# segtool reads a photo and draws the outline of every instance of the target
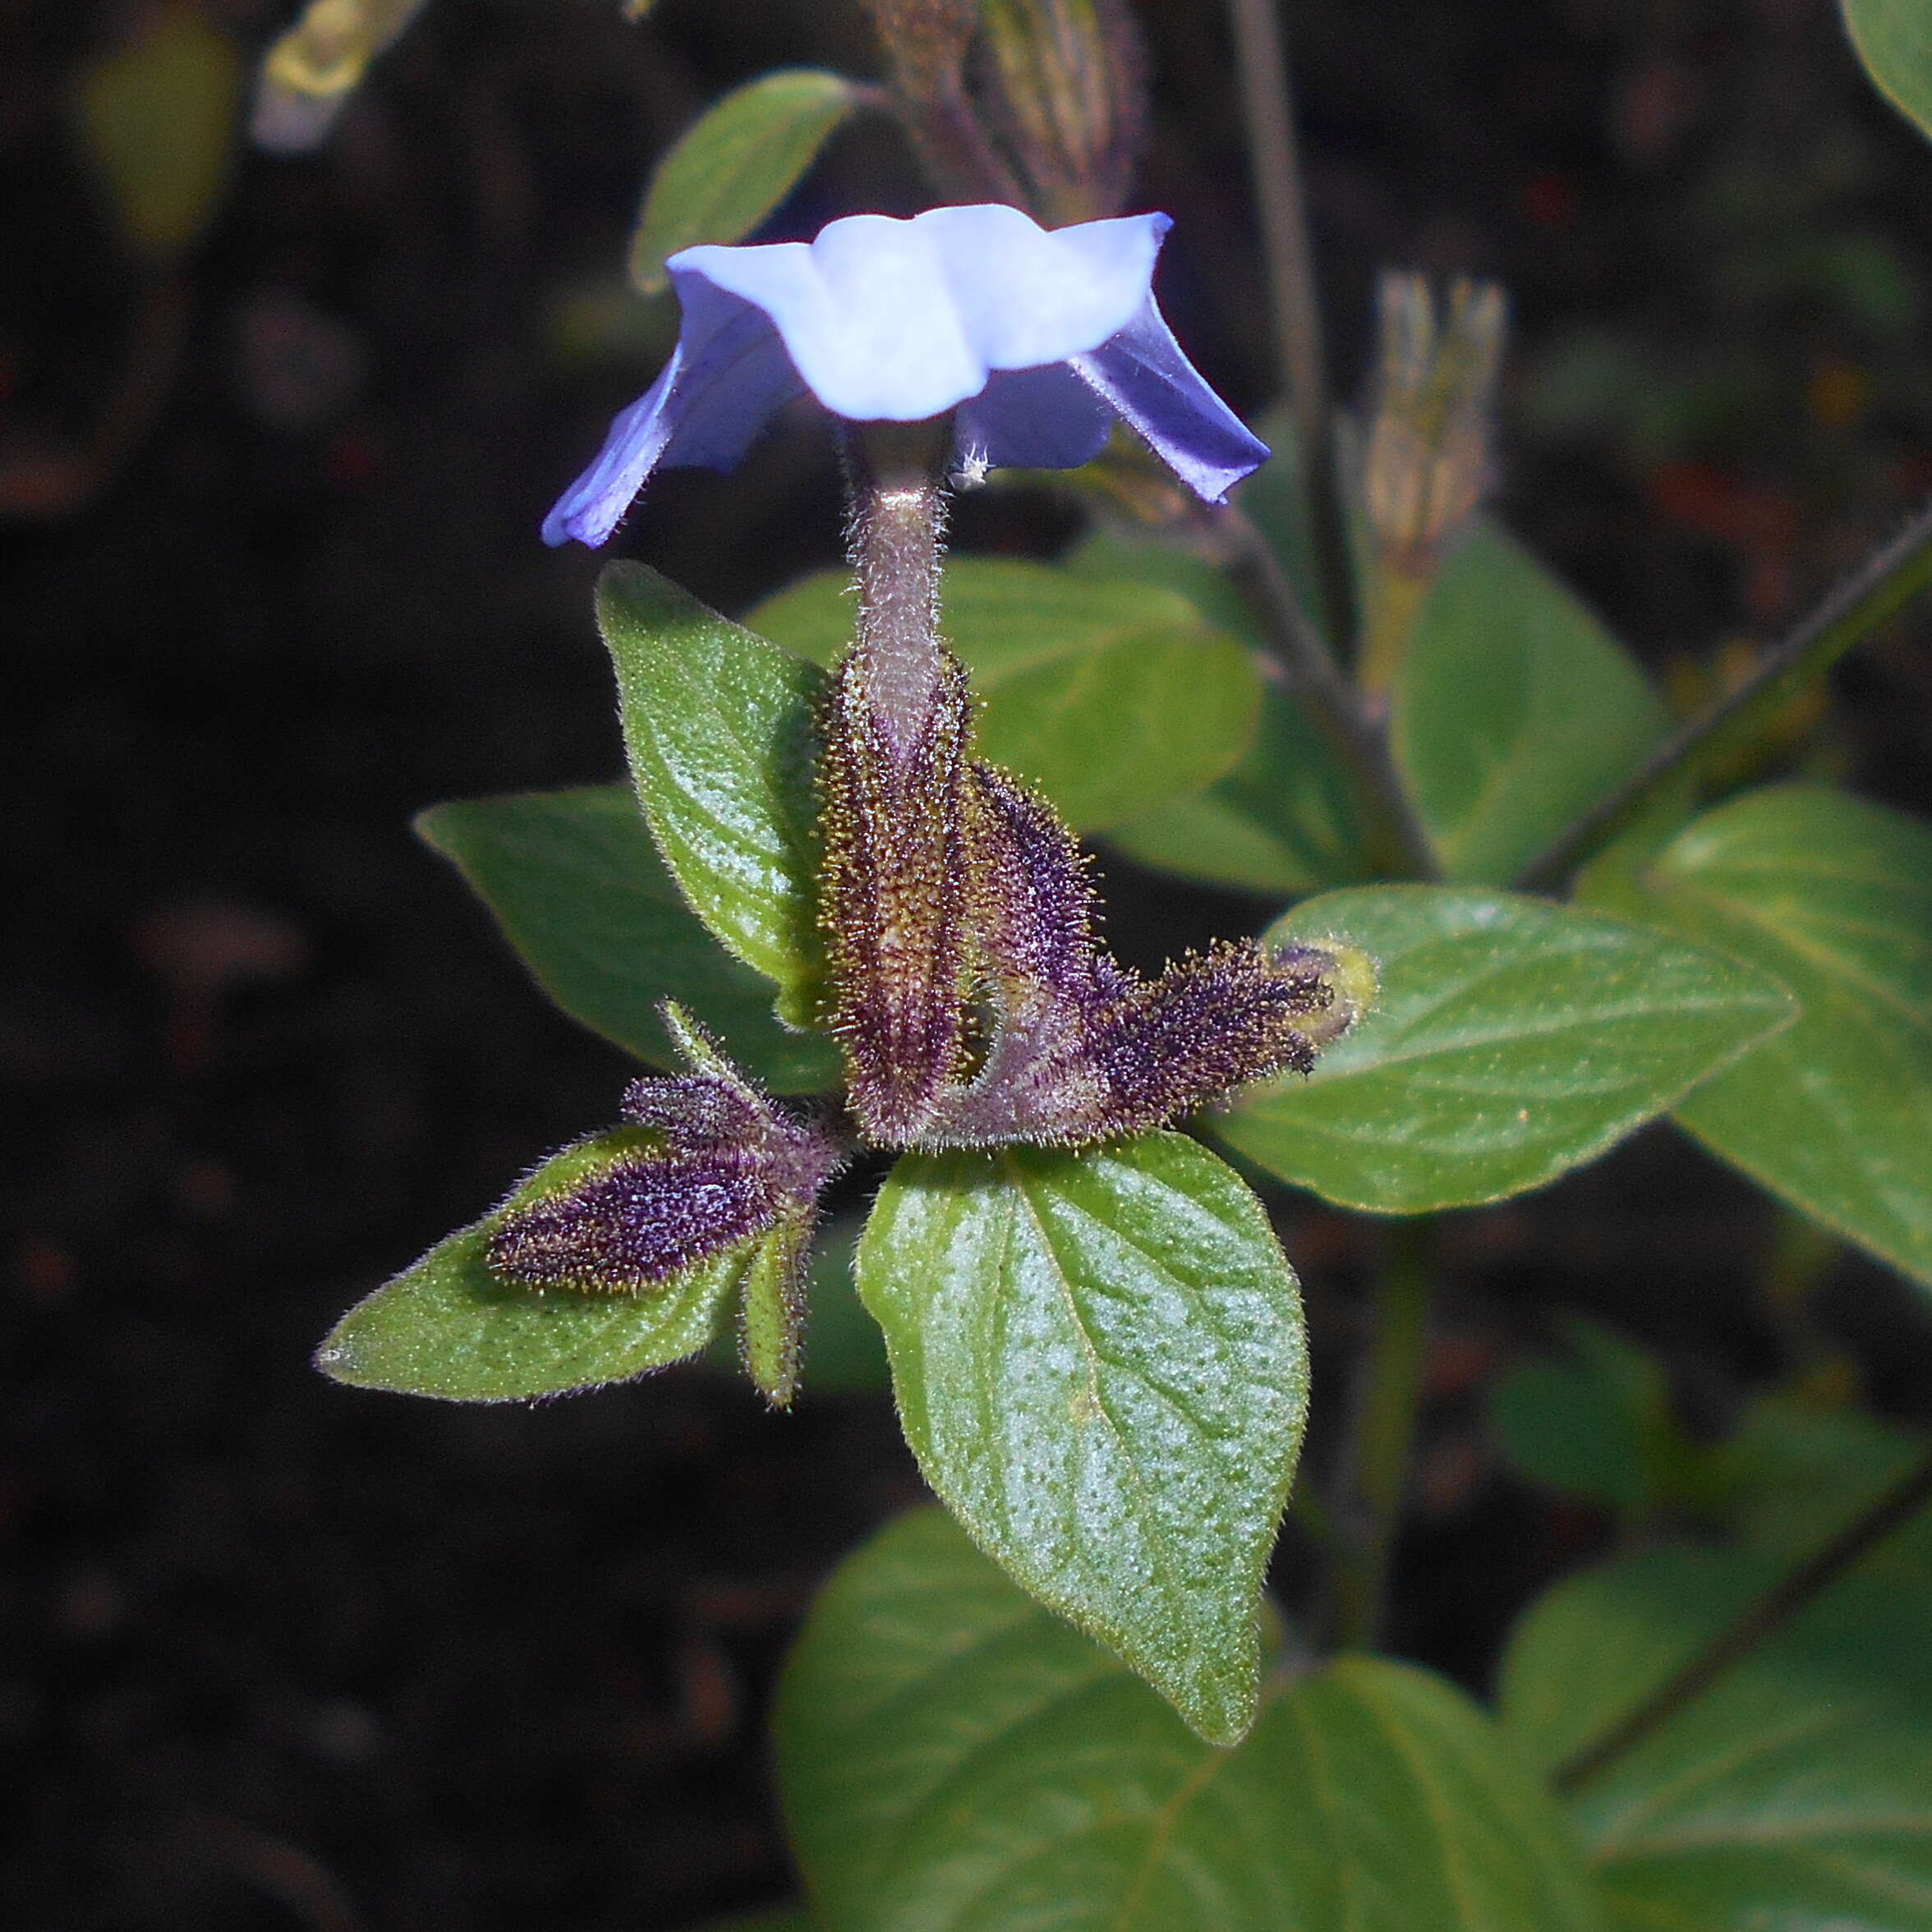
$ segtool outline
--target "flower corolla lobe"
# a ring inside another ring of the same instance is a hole
[[[1097,455],[1116,415],[1129,421],[1199,495],[1215,502],[1268,453],[1188,363],[1152,297],[1152,274],[1170,218],[1153,213],[1044,230],[1017,209],[991,204],[934,209],[907,220],[865,214],[830,223],[812,242],[687,248],[667,262],[683,315],[678,347],[648,392],[617,418],[599,456],[545,519],[545,540],[601,545],[651,473],[667,466],[734,467],[771,415],[807,390],[834,414],[854,421],[920,421],[957,412],[954,431],[964,466],[1074,467]]]

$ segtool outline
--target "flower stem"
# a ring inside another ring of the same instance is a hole
[[[1288,389],[1297,432],[1297,459],[1306,486],[1324,595],[1335,636],[1346,638],[1352,633],[1354,596],[1345,518],[1336,485],[1322,328],[1285,45],[1277,11],[1280,0],[1229,0],[1258,214],[1267,266],[1281,374]]]
[[[1370,853],[1378,869],[1393,876],[1427,880],[1439,877],[1439,867],[1423,826],[1406,794],[1382,728],[1365,714],[1359,695],[1343,676],[1325,639],[1307,613],[1271,544],[1244,513],[1232,506],[1216,513],[1217,527],[1232,541],[1229,569],[1266,630],[1272,657],[1283,682],[1294,692],[1350,771],[1368,830]]]
[[[1701,1652],[1617,1723],[1559,1765],[1551,1775],[1555,1789],[1566,1793],[1598,1775],[1685,1709],[1850,1570],[1869,1551],[1911,1519],[1932,1497],[1932,1456],[1927,1456],[1811,1557],[1764,1593]]]
[[[1428,1333],[1433,1285],[1433,1228],[1429,1221],[1390,1221],[1382,1227],[1383,1262],[1376,1289],[1377,1327],[1358,1370],[1350,1441],[1346,1446],[1336,1562],[1332,1577],[1332,1622],[1339,1648],[1355,1649],[1373,1648],[1385,1622],[1388,1576],[1410,1483],[1410,1469],[1426,1370]]]
[[[1696,779],[1760,731],[1779,709],[1824,675],[1838,660],[1932,583],[1932,505],[1929,505],[1831,591],[1783,640],[1767,653],[1748,682],[1677,731],[1624,785],[1573,824],[1525,869],[1517,883],[1525,890],[1555,890],[1640,819],[1672,786]]]
[[[847,540],[859,600],[855,652],[875,714],[903,751],[913,742],[928,716],[941,681],[942,662],[938,628],[947,507],[938,476],[946,444],[945,435],[922,424],[874,424],[849,438],[847,447],[850,505]]]

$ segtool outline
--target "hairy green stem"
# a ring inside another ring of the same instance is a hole
[[[1354,632],[1355,600],[1345,514],[1338,489],[1319,308],[1284,37],[1277,11],[1281,0],[1229,0],[1253,177],[1281,375],[1286,384],[1297,431],[1297,457],[1307,490],[1324,596],[1334,636],[1346,639]]]
[[[1373,1647],[1383,1626],[1392,1555],[1409,1491],[1410,1467],[1426,1370],[1428,1334],[1433,1286],[1433,1227],[1429,1221],[1390,1221],[1382,1228],[1382,1269],[1376,1287],[1376,1329],[1359,1368],[1339,1520],[1343,1532],[1337,1542],[1332,1587],[1333,1625],[1338,1647],[1354,1650]]]
[[[1331,743],[1349,772],[1367,826],[1371,857],[1378,869],[1393,876],[1427,880],[1440,876],[1436,856],[1394,765],[1385,730],[1365,714],[1359,692],[1346,680],[1267,538],[1241,509],[1231,507],[1216,513],[1216,527],[1232,545],[1228,568],[1263,625],[1276,668]]]
[[[1769,1589],[1700,1652],[1622,1719],[1559,1765],[1551,1775],[1555,1789],[1567,1793],[1599,1774],[1693,1702],[1850,1570],[1868,1552],[1912,1518],[1932,1497],[1932,1456],[1929,1456],[1817,1552]]]
[[[1694,780],[1757,734],[1779,709],[1823,676],[1836,661],[1932,582],[1932,505],[1927,507],[1825,596],[1812,612],[1766,655],[1749,681],[1673,734],[1624,785],[1573,824],[1525,868],[1516,883],[1525,890],[1555,890],[1638,821],[1672,785]]]

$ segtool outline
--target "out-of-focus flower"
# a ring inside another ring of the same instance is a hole
[[[1157,213],[1044,230],[1015,208],[987,205],[936,209],[908,220],[862,214],[831,223],[812,243],[688,248],[667,262],[683,311],[682,333],[671,359],[646,393],[618,417],[597,458],[553,508],[543,527],[546,541],[601,545],[653,472],[677,465],[731,469],[778,408],[806,390],[836,416],[856,421],[918,421],[951,414],[959,469],[971,477],[997,467],[1074,468],[1099,453],[1116,416],[1127,421],[1200,497],[1217,502],[1268,453],[1186,360],[1152,297],[1152,269],[1170,218]]]
[[[372,61],[395,40],[426,3],[426,0],[311,0],[297,21],[269,48],[258,77],[250,131],[256,145],[275,154],[307,154],[322,144]]]

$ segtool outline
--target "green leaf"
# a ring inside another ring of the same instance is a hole
[[[1926,1775],[1932,1688],[1923,1598],[1853,1578],[1813,1603],[1689,1705],[1581,1787],[1571,1808],[1626,1932],[1923,1931],[1932,1924],[1932,1782]],[[1777,1566],[1727,1552],[1663,1548],[1567,1579],[1534,1605],[1511,1640],[1501,1675],[1504,1725],[1536,1761],[1553,1766],[1605,1731],[1715,1638],[1778,1575]]]
[[[655,294],[668,286],[665,257],[695,243],[734,243],[752,232],[785,199],[858,101],[856,89],[840,75],[823,70],[791,67],[770,72],[724,95],[692,126],[660,161],[648,188],[630,251],[631,279],[642,293]]]
[[[74,114],[81,153],[111,201],[124,242],[136,255],[155,262],[176,261],[196,246],[218,209],[229,177],[242,78],[241,58],[235,47],[197,6],[177,3],[137,17],[132,34],[80,70],[75,85]]]
[[[1856,1408],[1812,1409],[1787,1396],[1769,1396],[1756,1401],[1719,1451],[1730,1475],[1729,1522],[1743,1548],[1789,1562],[1808,1557],[1847,1523],[1859,1518],[1928,1453],[1927,1440]],[[1892,1575],[1900,1587],[1932,1597],[1932,1512],[1923,1512],[1859,1560],[1861,1577]]]
[[[726,1042],[734,1059],[778,1092],[822,1092],[839,1083],[840,1057],[830,1040],[786,1030],[772,1016],[769,983],[724,953],[692,912],[662,863],[633,794],[621,786],[448,802],[419,814],[415,827],[426,842],[451,861],[482,899],[544,989],[564,1011],[627,1051],[660,1067],[676,1065],[658,1010],[663,998],[674,997]]]
[[[616,671],[625,739],[637,790],[660,851],[694,910],[729,950],[780,985],[779,1017],[795,1027],[813,1024],[821,997],[825,961],[816,920],[816,803],[814,789],[815,710],[824,682],[818,672],[715,614],[651,569],[621,561],[607,567],[598,583],[598,620]]]
[[[1198,796],[1109,829],[1106,841],[1140,863],[1212,884],[1285,897],[1361,881],[1370,873],[1349,778],[1328,742],[1294,699],[1272,688],[1264,692],[1254,741],[1237,766]]]
[[[1491,1419],[1506,1459],[1530,1481],[1622,1511],[1637,1514],[1655,1505],[1669,1473],[1664,1466],[1680,1447],[1666,1370],[1654,1357],[1598,1324],[1574,1318],[1562,1326],[1571,1351],[1569,1359],[1537,1359],[1516,1364],[1496,1382],[1491,1396]]]
[[[1392,724],[1394,754],[1447,877],[1456,882],[1506,884],[1582,811],[1608,793],[1666,734],[1667,711],[1624,649],[1562,582],[1501,530],[1479,524],[1454,550],[1428,596],[1396,682]]]
[[[1879,91],[1924,133],[1932,136],[1932,16],[1921,0],[1841,0],[1846,25],[1856,52]]]
[[[1247,649],[1211,625],[1189,599],[1154,584],[1094,582],[1040,563],[968,559],[948,566],[944,588],[944,633],[969,667],[986,708],[979,729],[982,755],[1040,787],[1077,831],[1112,824],[1200,792],[1240,759],[1254,735],[1262,686]],[[830,571],[804,580],[752,611],[747,622],[789,650],[820,664],[830,664],[851,639],[854,613],[845,574]]]
[[[1346,1658],[1286,1682],[1277,1677],[1253,1731],[1231,1751],[1205,1746],[1112,1658],[1027,1600],[935,1511],[895,1522],[840,1570],[816,1605],[784,1677],[776,1723],[785,1804],[809,1888],[826,1923],[884,1932],[1589,1932],[1599,1924],[1597,1896],[1560,1817],[1483,1714],[1459,1692],[1426,1672],[1379,1658]]]
[[[1259,1586],[1292,1477],[1306,1411],[1307,1365],[1297,1285],[1258,1203],[1226,1165],[1184,1135],[1159,1133],[1082,1155],[1034,1150],[902,1158],[881,1193],[858,1254],[858,1291],[885,1332],[902,1424],[928,1481],[983,1549],[1041,1600],[1118,1651],[1206,1737],[1225,1743],[1245,1730],[1256,1698]]]
[[[1821,787],[1792,784],[1747,792],[1695,821],[1633,881],[1593,873],[1581,885],[1585,895],[1754,964],[1788,983],[1803,1005],[1800,1024],[1678,1107],[1677,1119],[1715,1152],[1819,1221],[1866,1247],[1918,1281],[1932,1286],[1932,829],[1890,809]]]
[[[543,1291],[504,1282],[491,1272],[485,1258],[489,1236],[508,1210],[563,1188],[615,1156],[652,1144],[651,1135],[620,1129],[577,1143],[544,1162],[495,1211],[448,1239],[347,1313],[316,1353],[315,1364],[335,1380],[354,1386],[469,1401],[520,1401],[625,1380],[696,1354],[710,1342],[725,1306],[768,1236],[757,1237],[673,1277],[655,1292],[597,1296],[565,1290]]]
[[[1269,931],[1270,940],[1339,938],[1367,950],[1380,962],[1381,991],[1372,1014],[1324,1054],[1309,1079],[1286,1079],[1258,1088],[1208,1123],[1219,1137],[1271,1172],[1342,1205],[1395,1214],[1479,1204],[1535,1188],[1593,1157],[1790,1020],[1793,1007],[1783,988],[1764,973],[1650,931],[1520,895],[1464,888],[1396,886],[1343,890],[1305,902]]]
[[[1287,896],[1359,881],[1370,875],[1348,775],[1331,745],[1295,700],[1277,687],[1264,685],[1254,738],[1235,768],[1194,797],[1109,828],[1108,843],[1144,865],[1210,883],[1273,896]],[[1200,557],[1169,545],[1129,540],[1102,529],[1089,536],[1064,559],[1063,569],[1113,585],[1152,584],[1180,593],[1212,623],[1258,649],[1263,642],[1246,602],[1224,572]],[[1245,508],[1250,488],[1284,461],[1281,451],[1242,490]]]

